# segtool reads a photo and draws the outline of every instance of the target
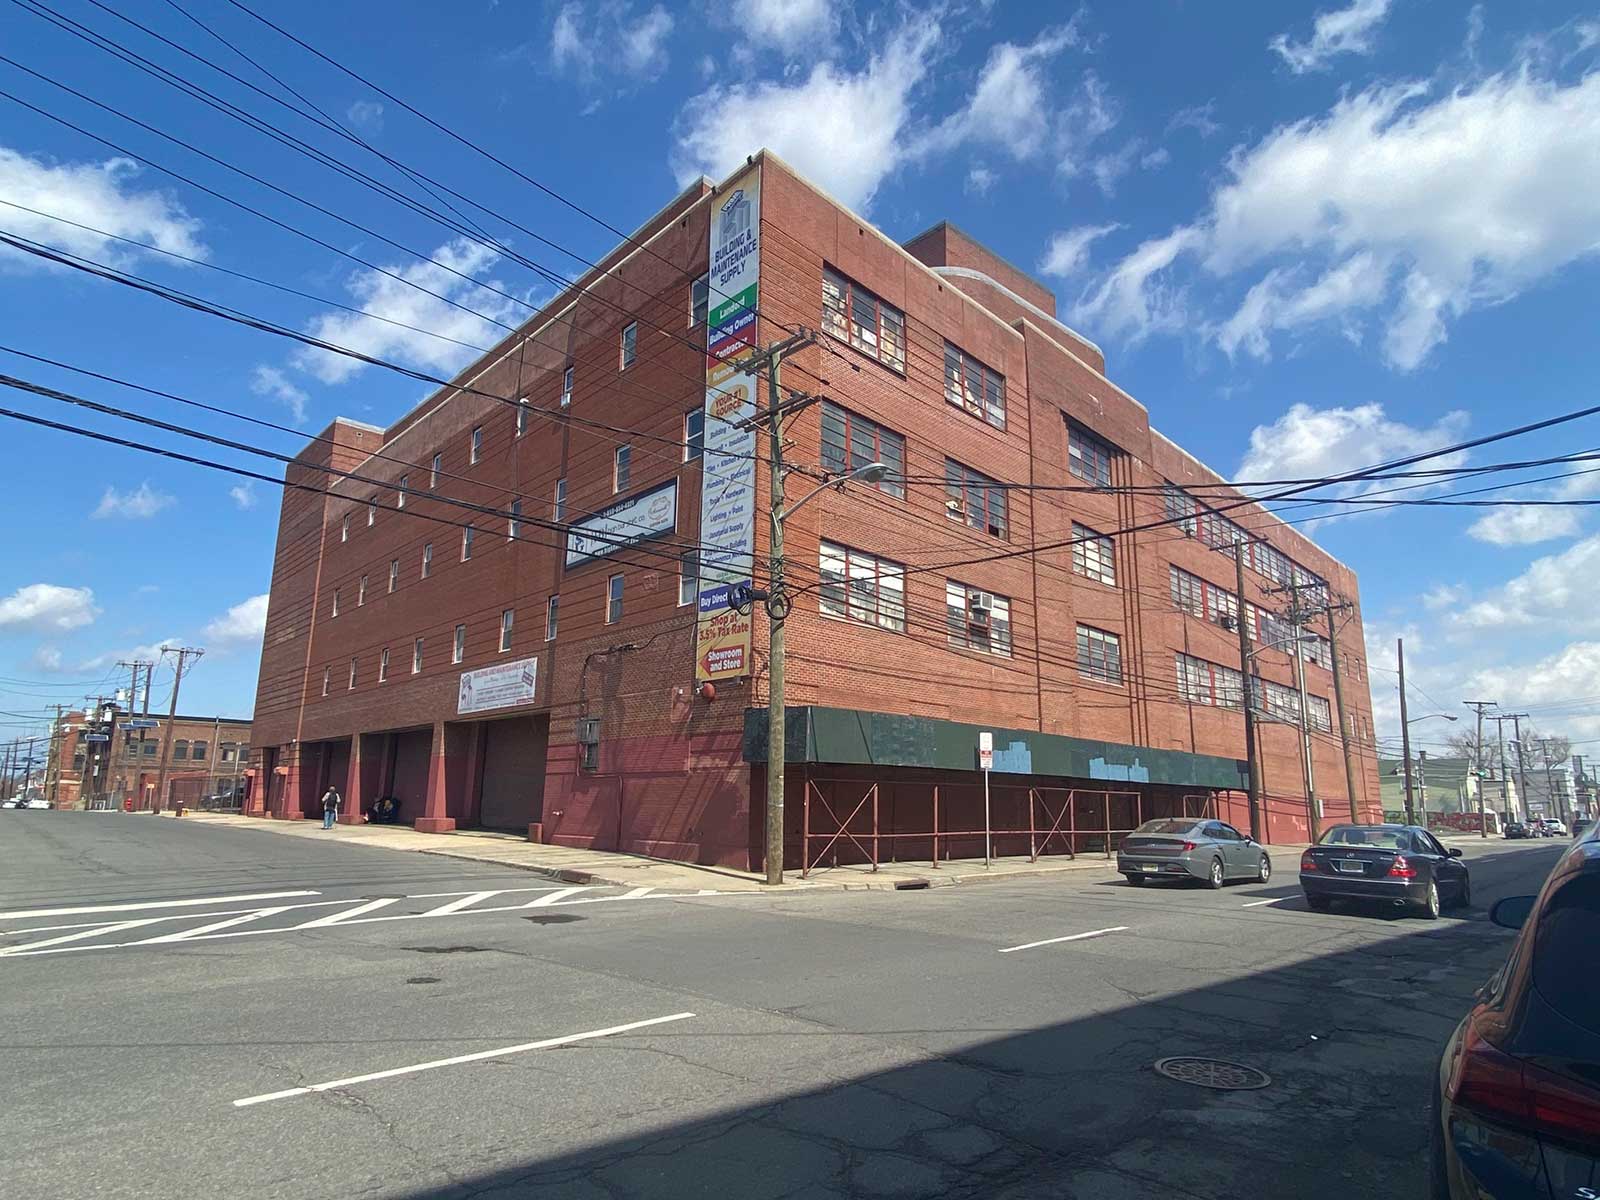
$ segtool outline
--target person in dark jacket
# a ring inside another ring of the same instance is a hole
[[[323,828],[327,830],[333,827],[342,801],[336,787],[331,784],[322,799],[323,813]]]

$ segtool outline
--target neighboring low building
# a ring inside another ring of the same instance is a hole
[[[1413,759],[1413,794],[1416,805],[1430,813],[1441,814],[1458,813],[1468,809],[1475,811],[1475,795],[1470,786],[1470,761],[1464,757],[1420,755]],[[1395,757],[1379,756],[1378,767],[1384,810],[1388,813],[1403,812],[1405,805],[1405,783],[1402,759]]]
[[[252,723],[249,719],[179,714],[169,724],[165,715],[149,718],[155,727],[129,728],[128,723],[141,718],[110,703],[98,712],[74,711],[63,715],[57,728],[46,793],[58,809],[133,807],[139,810],[168,807],[173,803],[198,804],[203,797],[242,792],[249,763]],[[155,794],[164,760],[167,764],[167,799],[158,806]]]

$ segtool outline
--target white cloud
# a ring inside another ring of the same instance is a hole
[[[229,608],[226,613],[209,622],[204,629],[204,636],[208,644],[226,646],[260,640],[263,634],[267,613],[269,594],[261,594],[249,598]]]
[[[514,320],[518,307],[511,299],[474,284],[499,260],[495,251],[464,239],[455,239],[436,249],[431,257],[439,263],[385,264],[398,278],[365,269],[349,277],[347,287],[363,315],[338,310],[320,315],[311,322],[307,332],[323,341],[448,376],[480,352],[471,347],[492,345],[504,333],[496,323]],[[329,384],[345,382],[366,365],[345,355],[307,347],[295,353],[293,364]],[[441,296],[476,311],[465,311],[446,302]]]
[[[63,658],[62,653],[58,647],[42,645],[35,649],[30,661],[30,665],[33,669],[45,672],[56,672],[61,670]]]
[[[91,624],[100,610],[95,606],[92,588],[74,588],[42,583],[24,586],[0,600],[0,630],[68,631]]]
[[[348,122],[362,132],[371,134],[382,133],[385,111],[383,103],[368,99],[360,99],[351,104],[346,112]]]
[[[1424,83],[1374,87],[1340,100],[1325,114],[1277,128],[1254,146],[1236,149],[1203,217],[1137,249],[1081,302],[1078,322],[1132,338],[1175,324],[1162,300],[1184,290],[1172,268],[1180,257],[1192,259],[1217,281],[1245,280],[1249,291],[1230,319],[1205,327],[1227,349],[1265,355],[1271,333],[1333,320],[1345,335],[1359,338],[1367,325],[1378,327],[1384,357],[1398,370],[1416,369],[1447,336],[1452,321],[1475,309],[1507,301],[1600,248],[1600,72],[1563,84],[1524,64],[1434,98]]]
[[[200,238],[201,222],[189,215],[174,195],[133,186],[141,168],[129,159],[114,157],[100,162],[50,163],[0,145],[0,196],[7,201],[179,254],[203,259],[208,251]],[[123,262],[133,256],[125,245],[96,234],[0,203],[0,224],[15,234],[102,261]],[[40,261],[6,248],[0,250],[0,261],[13,266],[36,264]]]
[[[251,377],[250,388],[255,395],[276,400],[288,408],[292,421],[297,425],[303,424],[307,418],[308,397],[305,391],[291,382],[281,369],[265,365],[256,365]]]
[[[1131,140],[1115,151],[1097,156],[1089,163],[1089,172],[1102,194],[1109,199],[1115,194],[1116,186],[1122,178],[1136,167],[1142,170],[1153,170],[1165,165],[1170,160],[1170,154],[1164,147],[1146,151],[1144,141],[1138,137]]]
[[[964,143],[996,146],[1020,161],[1032,157],[1044,147],[1051,133],[1053,112],[1048,95],[1046,67],[1062,51],[1080,44],[1081,38],[1074,21],[1045,31],[1026,47],[1007,42],[992,47],[967,106],[944,120],[928,137],[927,150],[944,150]]]
[[[1104,84],[1093,71],[1085,71],[1080,79],[1077,92],[1062,113],[1058,122],[1057,152],[1059,173],[1068,178],[1080,175],[1089,165],[1090,147],[1115,127],[1120,117],[1119,107],[1113,99]]]
[[[1467,589],[1462,585],[1438,584],[1422,596],[1423,606],[1431,611],[1453,606],[1466,597]]]
[[[1372,403],[1355,407],[1319,409],[1297,403],[1271,425],[1257,426],[1250,435],[1249,449],[1235,476],[1241,480],[1318,478],[1344,474],[1390,460],[1422,453],[1459,441],[1469,418],[1464,412],[1451,412],[1427,428],[1389,419],[1380,404]],[[1417,468],[1430,470],[1463,466],[1467,456],[1463,451],[1424,460]],[[1331,489],[1331,494],[1345,495],[1394,485],[1385,481],[1366,485],[1354,483]]]
[[[239,509],[248,510],[255,508],[259,500],[254,488],[254,480],[245,480],[244,482],[229,489],[229,494]]]
[[[969,170],[964,189],[970,194],[986,196],[1000,178],[996,172],[982,165],[975,165]]]
[[[146,480],[131,491],[120,491],[113,486],[107,486],[98,505],[90,515],[95,519],[119,518],[136,519],[148,519],[176,503],[175,497],[152,488]]]
[[[1547,628],[1567,633],[1600,632],[1600,609],[1592,603],[1593,581],[1600,570],[1600,535],[1593,535],[1571,544],[1560,553],[1537,558],[1520,574],[1450,616],[1450,625],[1456,632],[1470,634],[1493,631]]]
[[[1121,228],[1120,224],[1112,223],[1103,225],[1081,226],[1054,234],[1037,268],[1041,273],[1059,277],[1068,277],[1078,274],[1087,263],[1092,243],[1110,233]]]
[[[911,93],[926,75],[940,32],[937,21],[925,19],[904,24],[859,72],[850,72],[828,61],[817,62],[807,74],[792,81],[718,84],[690,99],[679,117],[672,157],[673,171],[684,187],[702,174],[721,180],[758,149],[768,147],[853,209],[866,210],[880,185],[908,156],[907,128],[911,119]]]
[[[1310,41],[1294,43],[1284,33],[1270,39],[1269,45],[1296,74],[1325,68],[1331,58],[1344,53],[1365,54],[1371,52],[1373,35],[1389,13],[1390,0],[1355,0],[1346,8],[1316,14]]]
[[[1208,138],[1221,130],[1222,126],[1214,119],[1215,101],[1209,101],[1203,105],[1192,106],[1181,110],[1172,117],[1167,126],[1168,134],[1183,129],[1193,129],[1202,139]]]
[[[1576,509],[1551,506],[1509,507],[1493,510],[1472,524],[1467,531],[1470,536],[1480,541],[1499,546],[1527,545],[1576,535],[1581,527]]]
[[[731,9],[731,19],[740,33],[753,45],[779,51],[792,58],[812,55],[817,48],[829,46],[838,33],[841,5],[835,0],[747,0]]]
[[[601,78],[620,78],[635,83],[653,81],[661,76],[670,61],[667,41],[674,27],[674,19],[659,3],[639,13],[626,0],[610,0],[591,6],[577,0],[562,5],[553,23],[550,40],[550,62],[557,73],[569,75],[589,84]]]
[[[124,661],[148,661],[158,663],[162,661],[165,647],[177,647],[185,644],[185,639],[175,636],[155,640],[142,645],[126,646],[110,650],[79,662],[73,669],[78,672],[98,671],[114,666]]]

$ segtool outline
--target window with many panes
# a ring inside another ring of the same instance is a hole
[[[1332,715],[1328,699],[1312,695],[1308,697],[1310,726],[1314,729],[1325,732],[1332,732]]]
[[[705,412],[703,407],[696,407],[685,414],[684,423],[684,462],[699,460],[703,455],[705,440]]]
[[[617,623],[622,618],[623,611],[624,575],[619,573],[609,577],[607,587],[607,595],[605,617],[605,623],[610,624]]]
[[[1077,659],[1078,672],[1082,677],[1112,684],[1121,685],[1123,681],[1120,637],[1116,633],[1080,624],[1076,626]]]
[[[696,327],[705,323],[707,319],[709,300],[709,275],[702,275],[692,283],[690,305],[690,328]]]
[[[465,624],[457,624],[454,629],[452,656],[452,663],[459,664],[464,660],[466,641],[467,628]]]
[[[1313,635],[1313,639],[1300,644],[1301,652],[1306,661],[1329,671],[1333,670],[1332,648],[1327,639],[1317,635]]]
[[[888,469],[883,479],[871,486],[900,499],[905,497],[905,441],[904,436],[824,399],[821,408],[821,458],[824,471],[834,474],[845,474],[881,460]]]
[[[1116,451],[1109,443],[1101,439],[1079,424],[1068,421],[1068,471],[1074,476],[1096,486],[1109,487],[1111,483],[1111,464]]]
[[[972,527],[993,536],[1004,539],[1008,537],[1006,490],[997,481],[954,460],[946,459],[945,467],[948,518],[964,521]]]
[[[614,470],[613,487],[614,493],[620,493],[628,487],[631,476],[631,447],[627,445],[621,445],[616,448],[614,455]]]
[[[1001,656],[1010,656],[1012,644],[1009,598],[952,580],[947,580],[946,602],[947,612],[947,641],[953,646]]]
[[[1242,708],[1243,688],[1243,676],[1240,671],[1178,652],[1176,656],[1178,681],[1180,697],[1187,703],[1236,709]]]
[[[1002,375],[947,341],[945,345],[945,396],[948,403],[960,407],[1000,429],[1005,429],[1005,379]]]
[[[842,340],[900,372],[905,371],[905,318],[903,313],[831,268],[823,268],[823,331]]]
[[[819,560],[820,569],[819,602],[823,615],[872,624],[898,632],[905,630],[904,565],[844,546],[824,541],[821,545]]]
[[[631,322],[623,329],[621,340],[620,363],[621,368],[625,370],[632,366],[636,360],[637,342],[637,322]]]
[[[1298,725],[1300,720],[1300,707],[1298,690],[1287,686],[1255,677],[1251,680],[1256,706],[1264,711],[1270,719]]]
[[[1291,562],[1282,552],[1262,541],[1254,541],[1250,546],[1246,564],[1278,585],[1289,583],[1291,576]]]
[[[1205,602],[1204,593],[1206,585],[1204,580],[1175,566],[1169,565],[1170,589],[1171,598],[1175,607],[1196,617],[1205,617]]]
[[[555,640],[558,631],[559,609],[559,595],[550,595],[547,602],[547,612],[545,636],[546,641]]]
[[[678,605],[683,606],[695,603],[698,595],[699,556],[697,551],[689,551],[681,555],[679,561],[678,588]]]
[[[1078,523],[1072,522],[1072,569],[1074,573],[1110,586],[1116,586],[1116,577],[1112,539]]]
[[[1197,532],[1197,502],[1179,487],[1169,482],[1163,488],[1164,512],[1166,519],[1174,524],[1187,537],[1195,537]]]
[[[500,629],[499,652],[507,652],[512,648],[514,620],[514,609],[508,609],[502,611]]]

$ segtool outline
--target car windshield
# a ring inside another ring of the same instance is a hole
[[[1190,819],[1163,818],[1151,820],[1141,824],[1135,832],[1139,834],[1162,834],[1173,835],[1189,833],[1195,826],[1196,822]]]
[[[1410,833],[1400,828],[1341,826],[1324,833],[1319,845],[1359,846],[1402,851],[1411,847]]]

